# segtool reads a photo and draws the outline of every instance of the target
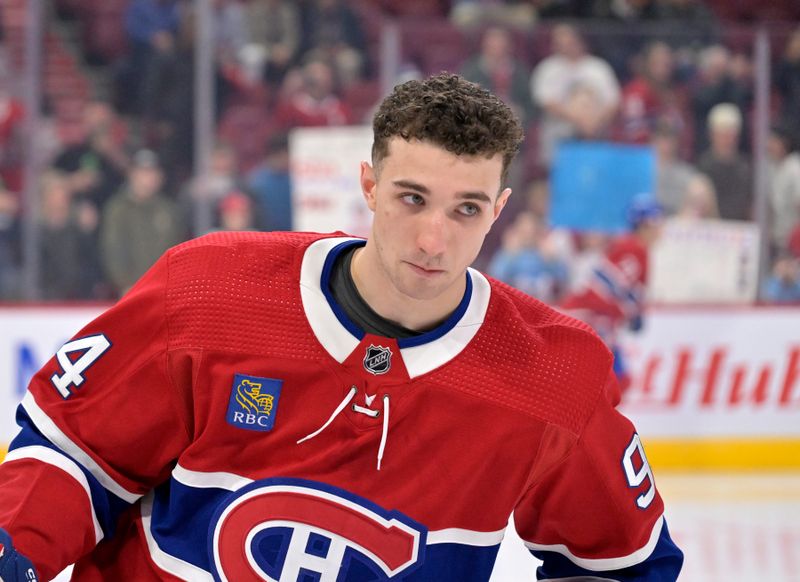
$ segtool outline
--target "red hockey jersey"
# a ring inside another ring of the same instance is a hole
[[[544,561],[539,578],[591,575],[618,580],[675,580],[683,558],[669,538],[653,476],[633,425],[613,408],[611,356],[598,338],[584,325],[470,269],[464,299],[448,321],[421,336],[399,340],[365,334],[339,309],[327,288],[336,253],[364,241],[343,236],[287,233],[216,233],[171,249],[119,303],[75,335],[34,378],[17,414],[22,428],[0,470],[0,525],[46,579],[74,561],[76,580],[281,580],[300,581],[413,580],[460,581],[488,579],[510,514],[530,550]]]

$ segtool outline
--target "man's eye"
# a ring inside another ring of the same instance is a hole
[[[472,216],[476,215],[480,212],[480,208],[474,204],[464,204],[459,207],[459,213],[468,216]]]
[[[414,193],[412,194],[407,194],[402,197],[402,200],[408,204],[415,205],[420,205],[424,203],[424,198],[419,194]]]

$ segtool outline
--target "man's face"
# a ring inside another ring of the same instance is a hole
[[[399,302],[408,299],[440,302],[443,307],[461,299],[464,289],[464,272],[476,257],[492,224],[499,214],[511,193],[509,189],[501,191],[502,156],[498,154],[488,159],[481,156],[457,156],[433,144],[416,140],[409,141],[396,137],[389,142],[388,154],[375,169],[364,161],[361,171],[362,189],[369,208],[374,212],[372,236],[365,252],[370,269],[367,276],[385,287]]]

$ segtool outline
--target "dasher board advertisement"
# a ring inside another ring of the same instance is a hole
[[[670,466],[678,468],[713,466],[728,468],[757,466],[800,468],[800,308],[761,307],[757,308],[716,307],[692,308],[665,307],[648,310],[643,332],[625,337],[625,354],[633,383],[625,395],[622,410],[636,423],[651,462],[658,467]],[[84,307],[0,307],[0,425],[0,450],[7,446],[17,429],[13,417],[31,376],[72,336],[106,308],[102,306]]]

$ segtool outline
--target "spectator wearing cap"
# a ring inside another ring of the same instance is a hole
[[[724,102],[713,107],[709,113],[707,124],[710,144],[710,148],[699,157],[697,169],[708,176],[711,180],[717,193],[720,218],[728,220],[750,220],[752,216],[752,192],[753,184],[751,168],[749,162],[739,149],[742,116],[738,106]]]
[[[770,202],[772,213],[771,238],[773,249],[776,253],[780,254],[788,249],[791,234],[796,225],[800,224],[800,154],[796,150],[795,136],[793,130],[785,124],[772,126],[767,146],[769,161]]]
[[[691,103],[695,128],[701,128],[705,125],[709,113],[714,106],[723,103],[730,103],[737,106],[741,112],[749,110],[753,96],[752,66],[748,59],[742,55],[732,55],[728,49],[721,45],[712,45],[702,50],[699,56],[699,67],[697,81],[692,88]],[[710,143],[706,132],[698,132],[694,146],[695,153],[699,154],[705,151]],[[747,145],[746,125],[740,133],[740,145]]]
[[[227,231],[244,231],[253,230],[254,226],[253,208],[253,204],[250,198],[244,193],[237,191],[232,191],[220,201],[219,205],[220,225],[220,230]]]
[[[186,232],[178,210],[174,203],[162,193],[163,173],[156,154],[149,150],[139,150],[134,156],[127,180],[120,191],[111,198],[105,207],[102,218],[100,243],[103,265],[111,282],[118,293],[123,293],[169,248],[185,239]]]

